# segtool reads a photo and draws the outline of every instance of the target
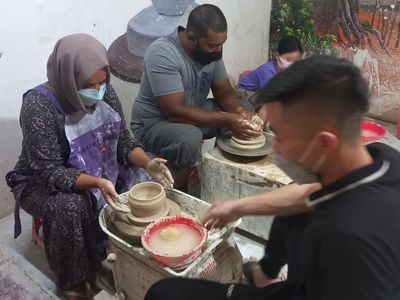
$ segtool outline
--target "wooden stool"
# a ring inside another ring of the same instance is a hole
[[[44,245],[43,240],[39,233],[39,231],[42,226],[42,219],[38,218],[32,217],[32,240],[35,244],[40,246],[40,247],[44,248]]]

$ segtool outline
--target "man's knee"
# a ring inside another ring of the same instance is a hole
[[[161,154],[163,157],[167,158],[171,167],[179,169],[182,168],[186,168],[195,166],[199,159],[200,159],[203,135],[200,129],[195,126],[191,125],[186,125],[181,129],[185,130],[179,130],[174,137],[173,142],[162,149]]]
[[[169,299],[182,300],[179,298],[177,298],[177,294],[176,292],[180,289],[177,285],[179,279],[175,278],[164,278],[153,284],[147,292],[145,296],[144,300],[158,300]]]
[[[201,152],[201,147],[203,139],[203,134],[201,130],[197,127],[195,126],[191,126],[187,128],[187,130],[184,135],[181,136],[181,144],[185,151],[189,153],[197,154]]]

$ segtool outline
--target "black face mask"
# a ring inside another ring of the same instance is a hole
[[[214,61],[220,60],[222,57],[222,51],[214,52],[207,52],[200,49],[199,44],[197,44],[195,49],[194,52],[194,58],[203,65],[207,65]]]

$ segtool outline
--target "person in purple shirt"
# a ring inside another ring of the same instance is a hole
[[[300,42],[295,36],[291,36],[287,35],[280,39],[278,45],[277,52],[274,59],[267,62],[263,64],[256,69],[245,76],[239,79],[238,83],[238,87],[250,91],[257,91],[261,88],[273,77],[278,73],[282,71],[287,68],[296,61],[300,59],[303,53],[302,46]]]
[[[248,96],[248,100],[252,103],[256,98],[252,92],[256,92],[260,89],[273,77],[287,68],[296,61],[302,58],[303,51],[301,43],[295,36],[288,35],[281,38],[278,43],[277,52],[275,58],[265,63],[238,80],[238,88],[245,90],[245,95],[247,95],[250,90],[250,96]],[[260,117],[265,123],[267,119],[267,112],[265,107],[261,107],[255,110]]]

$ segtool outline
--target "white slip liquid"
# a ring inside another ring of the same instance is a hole
[[[179,230],[180,234],[175,240],[165,240],[160,234],[162,229],[156,230],[150,237],[148,243],[151,249],[153,249],[156,253],[167,256],[178,256],[188,252],[198,246],[201,240],[201,236],[198,231],[186,225],[182,224],[176,224],[169,226]]]

